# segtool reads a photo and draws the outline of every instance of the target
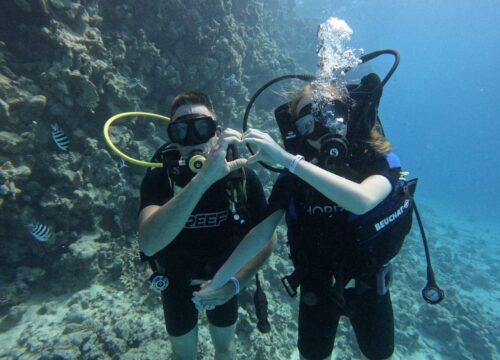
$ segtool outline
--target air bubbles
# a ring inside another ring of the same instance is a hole
[[[361,62],[357,54],[361,54],[362,49],[352,49],[346,45],[350,41],[353,31],[344,20],[334,17],[330,17],[327,21],[319,25],[317,33],[318,44],[317,46],[318,64],[317,77],[313,84],[314,85],[313,98],[314,107],[317,111],[325,101],[329,102],[337,99],[341,99],[347,94],[345,74],[350,69],[356,68]]]

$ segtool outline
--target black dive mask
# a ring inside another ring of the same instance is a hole
[[[200,171],[206,160],[206,155],[201,149],[194,149],[187,158],[182,158],[180,152],[176,146],[170,143],[162,152],[163,165],[173,179],[181,186],[186,185],[194,175]]]
[[[202,144],[206,142],[216,134],[217,122],[212,117],[202,114],[188,114],[180,117],[168,124],[167,131],[170,140],[175,143],[185,146],[190,146]]]
[[[320,147],[319,162],[326,164],[335,163],[339,161],[345,161],[349,155],[349,144],[346,137],[349,114],[348,108],[345,104],[338,100],[334,101],[314,104],[309,104],[302,108],[297,119],[294,122],[297,133],[303,138],[304,142],[308,140],[319,141]]]

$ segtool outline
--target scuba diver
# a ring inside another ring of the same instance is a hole
[[[151,279],[152,287],[161,292],[166,327],[172,346],[174,359],[196,359],[198,335],[198,310],[191,300],[193,292],[207,285],[216,272],[248,231],[257,224],[258,218],[267,204],[262,186],[254,171],[244,166],[247,160],[238,158],[234,144],[240,142],[241,134],[231,128],[222,131],[216,119],[212,104],[208,96],[198,92],[187,92],[176,96],[171,107],[171,118],[167,130],[170,142],[161,147],[153,159],[163,163],[163,167],[149,168],[141,184],[139,223],[139,244],[145,260],[149,262],[154,271]],[[238,312],[238,294],[269,256],[275,241],[272,231],[263,242],[267,244],[229,278],[226,283],[219,286],[211,306],[205,307],[216,359],[235,359],[234,337]]]
[[[392,279],[391,258],[397,254],[411,226],[412,204],[408,187],[400,178],[402,174],[399,158],[392,152],[390,143],[384,136],[378,117],[378,106],[383,86],[392,73],[382,81],[374,72],[365,76],[359,84],[341,87],[333,85],[317,87],[314,82],[305,86],[301,93],[291,101],[277,108],[275,114],[284,142],[284,149],[266,133],[255,129],[245,131],[241,140],[256,150],[247,163],[260,162],[279,165],[285,169],[277,180],[272,190],[265,218],[247,234],[207,287],[195,293],[194,301],[201,307],[210,306],[218,288],[223,285],[250,259],[260,251],[285,214],[288,230],[288,242],[295,271],[281,280],[291,297],[295,296],[300,285],[300,302],[298,320],[298,348],[302,359],[315,360],[330,359],[340,316],[348,316],[352,325],[362,354],[370,359],[387,359],[394,352],[394,319],[389,287]],[[376,211],[382,208],[381,213],[371,216]],[[349,286],[352,279],[355,286]]]

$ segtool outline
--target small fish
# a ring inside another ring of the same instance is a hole
[[[224,79],[224,84],[229,87],[235,87],[240,85],[242,83],[236,79],[236,75],[235,74],[231,74],[229,77]]]
[[[132,78],[134,79],[129,80],[127,84],[128,88],[134,88],[140,85],[141,85],[140,80],[136,78]]]
[[[120,158],[118,166],[120,170],[121,169],[127,167],[128,167],[128,166],[123,158]]]
[[[69,139],[59,127],[57,124],[51,124],[52,131],[51,136],[52,134],[52,138],[55,143],[60,149],[64,151],[68,151],[70,143]]]
[[[143,85],[139,79],[135,78],[132,79],[127,82],[127,87],[130,89],[139,88],[142,90],[147,92],[147,87]]]
[[[36,224],[31,224],[27,225],[28,230],[30,233],[36,240],[44,242],[48,240],[51,236],[52,234],[49,227],[40,223],[34,223]]]

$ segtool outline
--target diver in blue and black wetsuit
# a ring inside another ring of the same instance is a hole
[[[254,172],[244,166],[246,159],[228,158],[230,145],[240,141],[241,134],[233,129],[220,130],[211,102],[207,95],[197,92],[187,92],[176,97],[171,107],[172,119],[167,128],[171,143],[164,146],[156,153],[154,161],[163,163],[163,168],[150,168],[141,183],[141,201],[139,219],[139,241],[141,250],[155,271],[152,278],[153,285],[161,291],[166,326],[172,346],[174,359],[197,359],[198,310],[191,300],[193,291],[198,290],[207,280],[211,279],[249,229],[254,226],[266,203],[261,183]],[[272,233],[266,241],[268,245],[222,286],[218,290],[215,301],[206,310],[216,358],[222,360],[235,360],[234,336],[238,311],[237,295],[269,255],[273,244]]]
[[[287,104],[284,111],[291,121],[299,139],[298,152],[291,153],[280,146],[267,134],[252,128],[243,134],[243,142],[251,144],[257,152],[248,162],[263,161],[269,164],[279,164],[288,170],[279,177],[270,196],[267,217],[251,230],[215,276],[210,286],[197,293],[193,301],[202,306],[210,306],[213,291],[224,284],[250,259],[266,245],[264,239],[268,239],[286,213],[290,250],[296,271],[285,280],[292,295],[300,284],[300,303],[298,325],[298,346],[302,359],[315,360],[330,359],[340,315],[349,316],[362,353],[370,359],[386,359],[392,355],[394,348],[394,321],[389,288],[390,269],[387,264],[395,251],[383,244],[379,246],[363,245],[358,238],[357,220],[392,196],[400,175],[399,159],[391,151],[391,145],[383,136],[377,118],[377,108],[370,105],[372,101],[354,101],[350,93],[334,88],[317,89],[308,84],[299,96]],[[377,90],[381,80],[374,74],[363,78],[363,85]],[[355,281],[354,288],[345,288],[351,279]],[[362,89],[358,93],[361,97],[367,92]]]

